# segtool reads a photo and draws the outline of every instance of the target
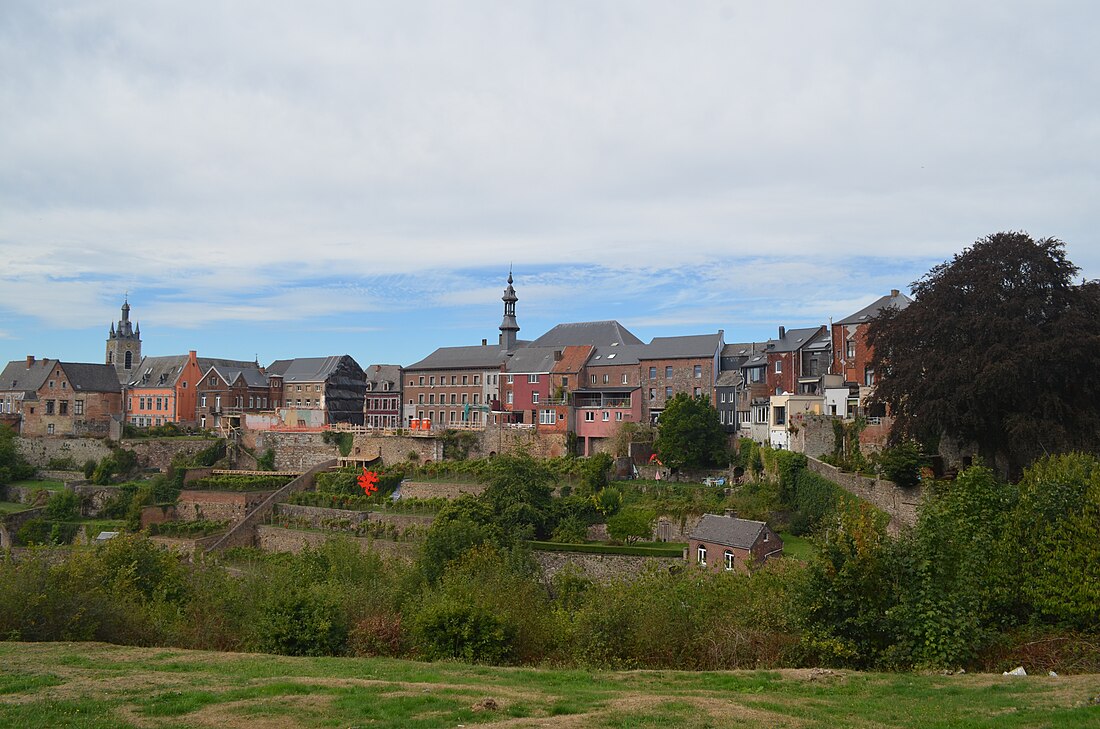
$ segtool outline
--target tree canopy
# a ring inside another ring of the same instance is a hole
[[[1043,454],[1079,450],[1096,451],[1100,445],[1100,379],[1089,376],[1100,356],[1100,282],[1074,282],[1079,268],[1066,259],[1063,242],[1053,238],[1034,240],[1023,232],[1002,232],[982,238],[911,285],[916,300],[904,310],[888,308],[868,324],[867,341],[873,348],[872,366],[879,377],[874,398],[887,404],[896,418],[893,434],[896,439],[915,438],[931,446],[944,434],[973,445],[1003,473],[1018,475],[1027,464]]]
[[[670,399],[660,417],[655,445],[656,451],[663,463],[671,468],[696,468],[714,465],[728,465],[728,448],[717,411],[705,396],[692,397],[681,392]]]

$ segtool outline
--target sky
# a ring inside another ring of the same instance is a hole
[[[1059,238],[1084,278],[1100,278],[1100,56],[1093,47],[1100,9],[1096,2],[678,2],[622,1],[372,2],[5,0],[0,7],[0,361],[35,356],[101,363],[107,331],[127,295],[148,356],[184,353],[252,360],[351,353],[360,363],[413,364],[437,347],[496,341],[508,269],[514,274],[520,337],[533,339],[558,322],[617,319],[641,338],[725,331],[726,342],[761,341],[786,328],[829,323],[912,281],[985,235],[1008,229]]]

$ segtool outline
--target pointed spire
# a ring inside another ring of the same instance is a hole
[[[510,266],[507,284],[502,300],[504,304],[504,315],[500,329],[500,348],[505,351],[511,351],[515,349],[516,343],[516,335],[520,329],[515,316],[515,305],[518,300],[513,285],[512,271]]]

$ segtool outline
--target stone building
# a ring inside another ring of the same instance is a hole
[[[129,318],[130,308],[127,297],[121,309],[121,317],[116,325],[112,322],[106,343],[105,354],[105,363],[113,367],[116,371],[119,382],[124,384],[132,380],[132,371],[142,358],[140,324],[134,327]]]

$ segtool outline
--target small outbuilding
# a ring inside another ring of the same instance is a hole
[[[749,567],[759,565],[782,554],[783,546],[782,539],[762,521],[742,519],[728,513],[724,515],[705,514],[690,534],[687,559],[703,568],[716,571],[748,571]]]

